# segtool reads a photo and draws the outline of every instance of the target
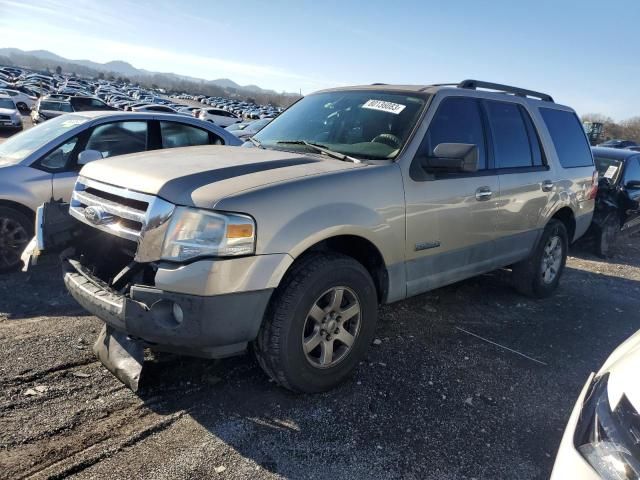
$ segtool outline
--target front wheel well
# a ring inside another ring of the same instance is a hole
[[[568,235],[569,239],[569,243],[572,243],[574,239],[576,228],[576,223],[574,214],[570,207],[564,207],[555,212],[552,218],[556,219],[562,222],[567,230]]]
[[[35,220],[35,212],[29,208],[19,203],[7,200],[0,199],[0,207],[4,207],[13,209],[18,211],[32,220]]]
[[[389,286],[389,281],[387,269],[383,258],[377,247],[371,242],[365,238],[354,235],[340,235],[323,240],[310,247],[297,258],[302,258],[305,254],[313,252],[333,252],[342,254],[350,257],[362,264],[369,273],[376,287],[378,300],[379,304],[383,302],[387,295]]]

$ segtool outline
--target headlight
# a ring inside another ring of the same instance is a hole
[[[182,261],[204,256],[214,256],[223,257],[247,255],[255,253],[255,223],[251,217],[245,215],[215,212],[184,207],[177,207],[174,212],[163,243],[162,256],[163,260]]]
[[[582,455],[604,480],[640,480],[640,414],[633,407],[624,394],[615,409],[611,409],[607,392],[608,374],[595,379],[588,392],[584,403],[574,436],[574,443],[577,449]]]

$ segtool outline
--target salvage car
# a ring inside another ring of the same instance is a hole
[[[197,116],[202,120],[212,122],[223,127],[227,127],[236,123],[241,122],[241,119],[232,113],[221,109],[210,108],[200,109]]]
[[[622,234],[631,234],[640,230],[640,152],[627,149],[592,147],[596,167],[599,173],[599,185],[593,221],[589,233],[594,239],[596,253],[603,257],[608,257],[613,253],[618,237]]]
[[[21,115],[12,97],[0,93],[0,128],[6,129],[21,130],[23,128]]]
[[[73,108],[67,99],[62,99],[48,96],[39,99],[38,101],[31,111],[31,119],[33,124],[37,124],[53,118],[55,118],[65,114],[73,112]]]
[[[70,114],[56,118],[10,138],[0,145],[0,272],[12,270],[20,267],[20,255],[33,233],[33,220],[37,207],[51,198],[69,200],[78,172],[83,165],[93,160],[147,150],[209,144],[218,145],[241,145],[240,141],[220,127],[188,117],[170,115],[115,112],[87,112]]]
[[[572,412],[563,436],[550,480],[637,480],[640,476],[640,383],[637,378],[640,367],[640,331],[628,339],[613,352],[596,374],[591,374],[583,388]]]
[[[256,134],[247,148],[206,147],[142,153],[90,163],[82,168],[69,205],[50,203],[38,210],[38,234],[24,254],[27,266],[37,252],[61,250],[66,289],[81,305],[105,323],[93,350],[105,366],[130,388],[138,389],[146,347],[214,359],[244,353],[251,343],[260,365],[277,384],[296,392],[318,392],[332,388],[349,376],[363,358],[375,332],[378,307],[492,270],[510,266],[515,290],[536,298],[551,296],[561,281],[569,244],[584,234],[591,222],[598,181],[586,135],[573,109],[557,104],[548,94],[470,79],[457,85],[394,86],[377,85],[331,89],[305,96]]]

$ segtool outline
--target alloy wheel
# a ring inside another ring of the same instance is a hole
[[[344,286],[337,286],[325,291],[314,303],[307,315],[302,334],[302,343],[303,351],[308,362],[316,368],[326,368],[333,367],[345,358],[353,347],[360,330],[361,307],[359,299],[353,290]]]

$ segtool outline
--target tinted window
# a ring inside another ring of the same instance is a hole
[[[586,138],[585,133],[579,120],[574,113],[546,108],[540,108],[541,114],[550,134],[561,165],[565,168],[588,166],[594,165],[589,145]]]
[[[210,144],[209,137],[209,132],[189,125],[175,122],[160,122],[162,141],[162,148],[168,148],[183,147],[187,146],[206,145]],[[216,144],[223,144],[219,140]]]
[[[625,184],[630,181],[640,181],[640,161],[638,157],[633,157],[627,161],[627,164],[625,168],[624,179]]]
[[[495,163],[496,168],[528,167],[532,165],[531,153],[527,131],[518,105],[512,103],[492,101],[486,101],[487,113],[492,137]]]
[[[143,121],[131,121],[127,122],[117,122],[105,124],[95,127],[87,143],[86,149],[100,151],[105,158],[107,157],[139,152],[146,150],[147,144],[147,122]]]
[[[485,144],[483,127],[479,104],[476,99],[457,97],[451,97],[443,100],[430,124],[427,132],[418,152],[419,156],[434,156],[433,151],[440,143],[459,143],[474,144],[478,146],[479,160],[478,169],[487,169]]]
[[[77,136],[70,139],[42,158],[40,165],[50,170],[61,170],[66,166],[78,143],[78,138]]]

